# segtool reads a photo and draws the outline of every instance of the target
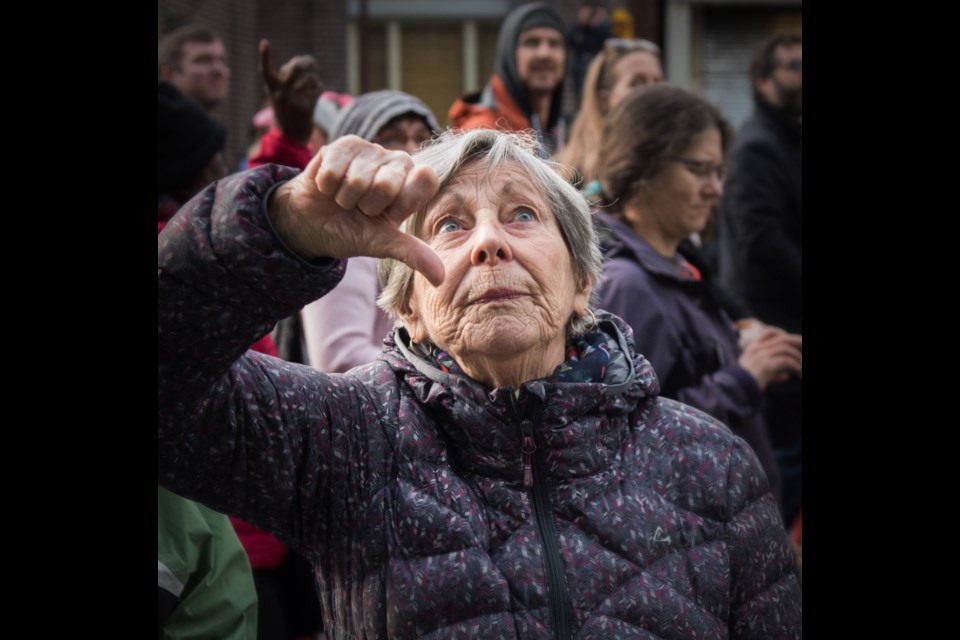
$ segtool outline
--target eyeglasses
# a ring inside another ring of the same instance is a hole
[[[683,164],[691,173],[699,178],[708,180],[711,176],[715,176],[718,181],[722,182],[726,176],[726,166],[721,164],[715,165],[707,161],[701,161],[683,158],[672,158],[672,160]]]
[[[659,55],[660,53],[660,47],[651,41],[638,38],[634,39],[616,38],[610,38],[604,41],[604,47],[620,51],[627,51],[638,50],[647,51]]]
[[[795,58],[785,61],[781,61],[778,65],[778,67],[787,69],[788,70],[796,72],[802,72],[802,58]]]

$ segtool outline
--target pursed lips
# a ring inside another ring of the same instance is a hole
[[[470,305],[506,301],[519,298],[525,295],[523,292],[507,288],[494,288],[486,291],[481,295],[471,300],[468,304]]]

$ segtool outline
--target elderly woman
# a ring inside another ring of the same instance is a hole
[[[758,455],[775,494],[779,498],[780,478],[762,412],[762,391],[770,381],[802,371],[801,337],[764,325],[757,326],[750,336],[740,336],[706,277],[678,249],[685,238],[702,230],[722,191],[724,153],[731,136],[729,124],[714,105],[679,87],[662,85],[632,92],[610,114],[601,137],[600,178],[607,207],[596,214],[605,253],[604,277],[598,289],[599,305],[623,318],[632,327],[637,350],[649,359],[658,375],[661,394],[696,407],[719,419],[747,441]]]
[[[589,300],[601,261],[586,201],[516,136],[489,129],[443,138],[412,158],[348,135],[325,148],[302,173],[270,165],[222,180],[199,195],[174,218],[158,242],[159,481],[173,490],[249,520],[302,551],[315,563],[327,634],[333,638],[451,638],[800,637],[800,595],[787,540],[762,472],[747,444],[700,411],[660,397],[652,367],[633,350],[629,327],[610,314],[590,312]],[[383,306],[398,322],[379,360],[344,374],[328,374],[245,351],[245,346],[271,324],[333,288],[343,272],[345,259],[365,255],[382,258]]]

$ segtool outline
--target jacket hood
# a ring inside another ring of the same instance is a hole
[[[408,114],[422,119],[434,134],[441,130],[432,111],[419,98],[401,91],[389,90],[382,90],[361,95],[339,113],[330,133],[331,140],[353,134],[371,142],[379,133],[381,129],[396,117]]]
[[[525,382],[517,391],[508,387],[492,388],[463,374],[443,371],[412,347],[406,329],[398,328],[387,338],[384,358],[403,380],[452,444],[449,448],[465,469],[519,483],[521,470],[522,419],[532,419],[537,443],[550,449],[549,463],[551,476],[567,479],[592,474],[607,465],[627,433],[628,420],[622,419],[659,393],[659,384],[650,362],[635,352],[631,328],[615,315],[597,311],[598,330],[605,335],[612,358],[603,382],[552,382],[542,379]]]

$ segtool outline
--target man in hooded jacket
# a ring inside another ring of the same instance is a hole
[[[501,27],[498,40],[495,72],[482,92],[465,95],[455,101],[448,112],[450,126],[464,130],[486,128],[514,131],[532,130],[551,154],[558,152],[565,136],[561,113],[563,90],[563,80],[566,74],[566,25],[556,10],[541,1],[519,6],[508,14]]]

